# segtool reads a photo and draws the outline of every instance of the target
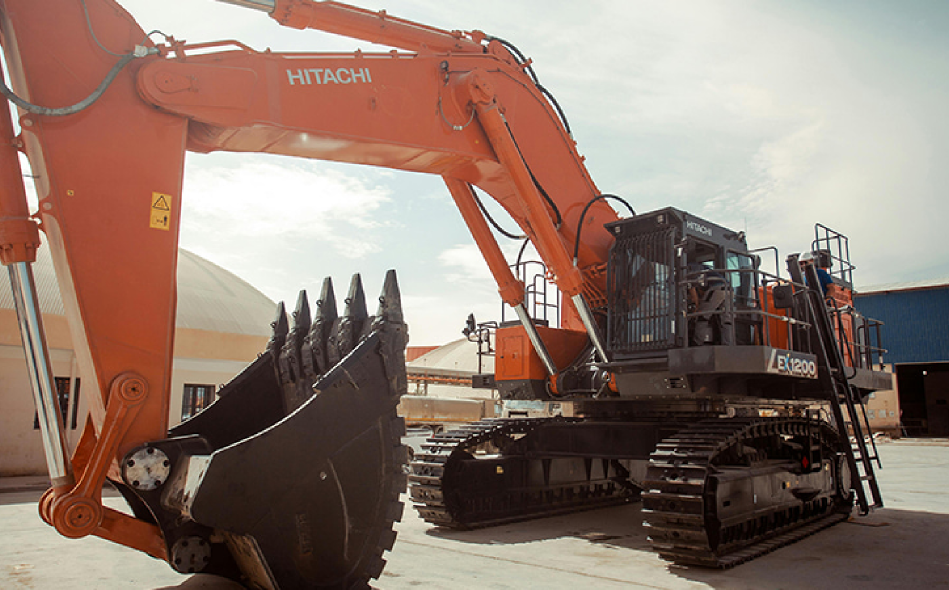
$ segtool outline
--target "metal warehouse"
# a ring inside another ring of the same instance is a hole
[[[865,315],[884,322],[882,345],[888,351],[884,360],[894,366],[904,431],[908,436],[949,436],[949,277],[937,280],[879,285],[865,289],[855,297],[855,306]]]

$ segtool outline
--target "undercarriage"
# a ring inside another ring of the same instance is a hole
[[[733,566],[801,538],[848,517],[853,505],[849,472],[840,443],[840,435],[825,422],[800,418],[736,418],[701,422],[662,442],[651,457],[643,495],[643,513],[653,547],[663,558],[679,563],[723,568]]]
[[[625,445],[616,445],[623,436],[643,437],[645,430],[622,424],[588,423],[582,420],[555,418],[551,419],[516,419],[486,420],[430,438],[411,465],[411,495],[421,516],[433,524],[455,528],[475,528],[622,503],[639,495],[639,488],[633,483],[630,457],[622,448],[643,446],[631,440]]]
[[[458,529],[475,528],[602,507],[641,499],[650,541],[661,557],[678,563],[711,567],[730,567],[847,518],[853,505],[850,474],[838,433],[823,420],[800,417],[711,418],[680,427],[668,420],[627,422],[564,418],[485,420],[431,437],[412,463],[410,494],[420,515],[431,524]]]

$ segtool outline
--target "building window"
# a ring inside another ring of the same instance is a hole
[[[185,384],[182,401],[182,412],[181,419],[185,420],[193,416],[211,404],[215,398],[216,387],[213,385],[189,384]]]
[[[75,384],[75,395],[70,409],[69,399],[70,385],[70,377],[55,377],[54,381],[62,416],[62,422],[65,429],[73,430],[77,429],[80,388],[80,379],[76,377]],[[33,428],[38,431],[39,428],[38,413],[34,411],[34,423]]]

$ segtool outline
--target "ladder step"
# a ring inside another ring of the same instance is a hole
[[[864,481],[875,480],[875,479],[874,475],[870,474],[870,475],[861,476],[860,479],[860,481]]]

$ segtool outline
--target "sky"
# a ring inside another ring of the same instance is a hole
[[[747,0],[674,2],[589,0],[584,3],[543,0],[452,2],[429,0],[374,0],[361,6],[446,29],[481,30],[515,43],[531,60],[542,83],[559,99],[599,191],[622,195],[640,213],[672,205],[747,234],[750,247],[777,246],[783,255],[808,249],[817,221],[848,236],[856,286],[949,277],[949,158],[949,2]],[[498,291],[440,177],[359,166],[264,155],[188,154],[184,184],[180,245],[237,274],[270,297],[292,305],[300,288],[317,297],[323,277],[332,275],[340,301],[353,272],[361,272],[370,301],[379,292],[386,268],[397,269],[412,345],[438,345],[459,338],[469,312],[482,321],[500,318]],[[388,48],[324,33],[283,28],[264,13],[207,0],[119,0],[146,30],[157,29],[190,42],[236,39],[256,49],[280,51],[384,51]],[[512,261],[518,244],[499,238]]]

